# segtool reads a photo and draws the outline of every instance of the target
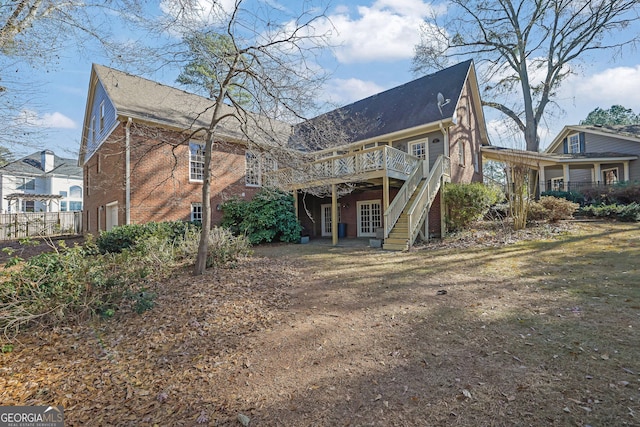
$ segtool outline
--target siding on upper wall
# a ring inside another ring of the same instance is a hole
[[[596,134],[585,132],[585,153],[620,153],[640,156],[640,142],[631,141],[618,138],[614,136]],[[586,173],[583,169],[574,170],[574,165],[570,173],[571,182],[587,182],[592,181],[591,172]],[[629,181],[640,181],[640,160],[634,160],[629,163]],[[562,169],[546,168],[545,173],[546,179],[562,176]],[[608,169],[614,167],[619,167],[619,176],[622,181],[623,177],[623,164],[611,164],[601,163],[601,169]],[[563,144],[560,144],[552,153],[563,154]],[[596,181],[602,181],[602,176],[596,177]]]
[[[439,155],[444,154],[444,138],[441,132],[437,131],[438,132],[433,132],[393,141],[391,145],[392,147],[405,152],[409,152],[409,143],[416,142],[427,139],[427,147],[429,159],[429,165],[432,166]],[[434,143],[435,139],[439,142]]]
[[[105,139],[111,132],[115,126],[117,121],[115,108],[109,98],[100,81],[98,81],[95,86],[93,101],[88,119],[88,123],[83,124],[87,129],[87,147],[84,160],[85,162],[90,158]],[[102,128],[100,128],[100,105],[104,101],[104,120]],[[93,134],[91,127],[93,121],[95,124],[95,140]]]

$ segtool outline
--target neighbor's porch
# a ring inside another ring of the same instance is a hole
[[[559,154],[555,153],[536,153],[523,150],[509,149],[498,147],[482,147],[483,158],[496,161],[527,166],[538,172],[539,193],[547,191],[571,191],[595,187],[604,187],[631,180],[630,171],[630,162],[638,159],[638,155],[612,153]]]

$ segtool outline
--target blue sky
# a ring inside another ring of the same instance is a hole
[[[419,40],[418,28],[424,17],[434,9],[430,2],[419,0],[334,0],[328,13],[338,32],[333,42],[340,45],[319,65],[333,72],[324,96],[339,104],[345,104],[417,78],[410,70],[414,46]],[[26,106],[24,114],[29,114],[42,130],[42,141],[35,144],[39,148],[48,148],[63,156],[74,157],[79,147],[91,63],[96,62],[111,66],[109,60],[99,54],[78,56],[71,48],[61,56],[55,68],[46,70],[24,66],[21,76],[39,82],[38,87],[44,96],[35,99]],[[576,74],[569,78],[558,93],[557,101],[564,113],[548,121],[541,131],[541,147],[546,147],[565,124],[576,124],[596,107],[606,108],[618,103],[640,113],[640,60],[636,52],[628,52],[620,58],[611,58],[611,54],[601,54],[575,66]],[[486,109],[487,120],[493,145],[508,145],[510,140],[500,140],[502,129],[498,115]],[[172,85],[175,74],[169,70],[161,74],[145,76]],[[640,28],[628,28],[629,34],[640,32]],[[31,152],[33,147],[28,147],[24,152]]]

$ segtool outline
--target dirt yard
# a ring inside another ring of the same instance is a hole
[[[640,229],[637,224],[582,223],[550,231],[541,239],[508,243],[494,232],[470,233],[464,238],[403,253],[360,247],[332,247],[324,245],[274,245],[257,248],[255,256],[232,267],[195,278],[186,272],[156,287],[158,306],[140,316],[125,310],[110,320],[97,320],[91,325],[40,331],[33,329],[12,340],[13,350],[0,355],[0,405],[64,405],[67,425],[168,426],[192,425],[227,426],[543,426],[640,426]]]

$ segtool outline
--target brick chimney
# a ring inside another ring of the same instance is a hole
[[[44,172],[48,172],[54,169],[54,160],[55,156],[52,150],[45,150],[41,152],[41,166]]]

